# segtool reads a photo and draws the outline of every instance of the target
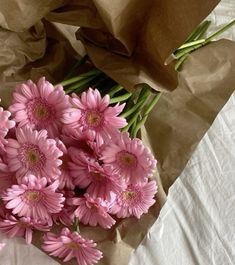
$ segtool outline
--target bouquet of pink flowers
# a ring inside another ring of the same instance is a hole
[[[157,191],[156,181],[150,179],[156,166],[156,161],[150,151],[138,138],[129,136],[128,131],[134,123],[127,123],[126,117],[131,114],[135,116],[138,111],[136,105],[140,106],[148,89],[141,92],[141,100],[123,113],[125,104],[115,103],[108,94],[102,96],[99,90],[90,88],[78,94],[67,95],[62,85],[54,86],[42,77],[36,84],[31,81],[17,85],[9,111],[0,109],[0,144],[1,148],[0,173],[0,194],[1,198],[0,219],[0,231],[11,237],[24,237],[27,243],[31,243],[34,230],[44,231],[42,249],[53,256],[61,258],[66,262],[76,257],[78,265],[85,265],[97,263],[102,257],[102,252],[96,248],[96,243],[83,237],[79,229],[79,223],[88,226],[99,226],[107,230],[115,224],[117,219],[133,216],[139,218],[155,203],[154,197]],[[56,234],[51,231],[52,227],[59,224],[63,226],[61,232]]]

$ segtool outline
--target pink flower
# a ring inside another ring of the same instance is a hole
[[[102,258],[102,254],[99,250],[95,249],[96,245],[93,240],[89,240],[85,239],[77,232],[71,232],[68,228],[64,228],[59,235],[52,233],[47,233],[44,237],[44,242],[42,246],[43,250],[49,252],[51,256],[59,257],[60,258],[64,258],[64,262],[70,261],[72,258],[76,258],[79,265],[91,265],[96,263]]]
[[[120,133],[116,139],[110,141],[104,148],[102,152],[102,158],[103,162],[112,166],[116,172],[123,176],[132,183],[136,183],[143,180],[147,177],[151,177],[153,173],[156,166],[156,161],[148,148],[145,147],[140,139],[136,138],[134,139],[130,139],[127,133]]]
[[[88,178],[90,178],[91,182],[87,189],[87,193],[91,194],[93,198],[94,197],[99,197],[104,199],[105,200],[110,200],[113,194],[117,194],[118,193],[123,189],[123,185],[124,185],[122,177],[118,174],[115,173],[110,166],[105,165],[101,166],[96,163],[96,164],[89,166],[89,173]]]
[[[52,218],[55,223],[57,224],[61,223],[64,225],[69,227],[70,226],[73,224],[75,215],[74,214],[76,207],[72,205],[69,203],[70,199],[74,197],[75,193],[72,191],[61,191],[63,194],[65,198],[64,206],[60,212],[58,213],[52,214]]]
[[[39,179],[33,175],[29,175],[24,177],[20,185],[13,185],[11,188],[7,189],[6,193],[3,197],[3,199],[6,203],[6,209],[12,209],[12,214],[18,214],[18,216],[30,217],[34,219],[40,220],[51,221],[51,214],[60,212],[62,210],[63,206],[64,199],[63,194],[56,192],[57,187],[58,189],[59,184],[58,180],[51,184],[52,185],[47,186],[47,179],[43,177]]]
[[[8,163],[10,171],[16,172],[16,178],[22,178],[26,174],[31,173],[39,177],[43,176],[49,180],[53,180],[58,178],[61,173],[58,167],[63,163],[59,158],[64,154],[56,147],[56,140],[48,139],[46,130],[37,131],[33,131],[28,127],[23,128],[18,128],[16,131],[16,139],[9,139],[6,148],[7,155],[8,159]]]
[[[91,198],[89,194],[85,194],[83,198],[73,198],[72,200],[72,204],[78,206],[76,210],[75,211],[75,216],[78,217],[81,222],[86,225],[88,224],[91,226],[96,226],[97,224],[104,228],[111,228],[111,226],[115,224],[116,221],[108,214],[110,207],[110,203],[100,198]]]
[[[18,237],[24,237],[26,240],[27,244],[31,244],[32,238],[33,230],[46,231],[50,230],[47,224],[47,223],[34,220],[29,217],[22,217],[18,219],[11,215],[8,215],[6,220],[0,221],[0,231],[1,231],[6,234],[9,238]]]
[[[73,176],[75,185],[80,187],[81,188],[86,188],[91,182],[91,180],[89,176],[89,164],[90,166],[93,162],[94,164],[96,160],[88,155],[87,154],[87,153],[82,152],[75,148],[69,148],[69,153],[72,160],[73,161],[68,163],[69,167],[72,177]]]
[[[8,165],[3,162],[1,158],[0,159],[0,194],[1,194],[8,188],[12,186],[12,185],[17,183],[15,176],[12,172],[9,171]]]
[[[42,76],[36,84],[29,80],[25,84],[21,84],[17,85],[15,93],[13,95],[13,104],[9,107],[9,111],[13,113],[14,119],[19,125],[21,127],[28,125],[33,129],[41,130],[42,129],[46,129],[50,137],[60,136],[61,127],[61,120],[62,114],[69,106],[68,96],[65,93],[62,86],[54,86],[43,78]]]
[[[63,152],[63,156],[60,159],[62,160],[62,164],[60,167],[61,175],[60,173],[59,180],[59,189],[65,189],[63,188],[71,189],[71,190],[75,188],[75,186],[73,182],[73,178],[70,171],[68,164],[71,160],[70,156],[66,147],[61,140],[57,140],[57,147]]]
[[[5,138],[9,130],[15,126],[15,122],[11,120],[9,120],[9,118],[11,115],[12,114],[8,111],[4,111],[4,110],[1,106],[0,109],[0,148],[5,149],[4,145],[7,144],[7,140]]]
[[[127,124],[124,118],[118,116],[122,111],[125,105],[124,104],[120,105],[118,104],[113,107],[109,106],[109,96],[107,95],[102,98],[98,90],[89,88],[88,92],[83,92],[80,98],[74,94],[71,103],[73,108],[66,110],[62,120],[66,126],[74,129],[79,128],[83,131],[92,131],[96,133],[96,137],[100,142],[104,138],[109,137],[117,133],[118,129],[123,127]]]
[[[116,202],[112,207],[110,212],[113,214],[116,214],[118,218],[124,218],[132,216],[137,216],[135,217],[140,218],[143,213],[147,213],[150,207],[155,203],[154,196],[156,194],[157,190],[156,182],[155,181],[151,181],[149,182],[141,183],[133,185],[129,185],[126,189],[119,194],[116,199]]]
[[[73,147],[82,152],[83,152],[92,157],[96,156],[96,151],[99,149],[96,147],[95,140],[95,134],[90,131],[83,132],[79,130],[74,129],[69,132],[69,134],[62,135],[61,138],[61,139],[66,146],[69,147]]]

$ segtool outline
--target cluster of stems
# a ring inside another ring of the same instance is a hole
[[[127,119],[128,125],[121,130],[129,132],[132,138],[136,137],[139,131],[146,121],[148,116],[158,101],[161,95],[161,92],[151,90],[147,85],[144,85],[140,91],[129,92],[122,86],[117,83],[98,69],[93,69],[85,73],[77,75],[76,73],[79,68],[89,59],[87,55],[74,65],[74,66],[64,80],[60,84],[64,86],[65,92],[68,94],[74,93],[79,94],[88,89],[89,87],[96,88],[100,91],[101,95],[109,94],[110,98],[110,104],[125,103],[125,107],[121,116]],[[208,37],[204,37],[211,23],[210,21],[205,21],[194,30],[187,39],[184,45],[183,45],[176,50],[173,55],[173,59],[176,59],[175,69],[178,70],[189,54],[195,50],[211,42],[216,37],[235,24],[235,19]]]
[[[173,59],[176,59],[175,69],[179,71],[180,67],[186,59],[189,54],[194,51],[209,43],[221,34],[227,30],[234,25],[235,25],[235,20],[234,20],[227,24],[211,35],[207,37],[205,37],[205,35],[211,23],[211,21],[205,21],[198,26],[190,35],[186,40],[184,44],[175,51],[174,54]]]

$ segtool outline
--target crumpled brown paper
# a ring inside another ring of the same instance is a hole
[[[156,90],[172,90],[176,88],[177,84],[177,74],[174,70],[173,65],[165,66],[164,63],[168,56],[182,44],[194,28],[206,17],[220,0],[147,0],[143,1],[135,0],[100,0],[72,0],[69,4],[64,7],[54,11],[47,15],[48,20],[80,26],[77,36],[84,44],[90,57],[95,65],[104,72],[126,88],[132,90],[137,84],[146,83]]]

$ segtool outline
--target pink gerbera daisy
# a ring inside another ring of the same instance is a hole
[[[23,177],[27,173],[31,173],[39,177],[43,176],[49,180],[53,180],[58,178],[61,173],[59,167],[63,162],[59,159],[64,153],[58,149],[56,145],[56,141],[51,139],[47,139],[47,131],[45,130],[38,131],[32,130],[28,127],[22,128],[16,128],[16,139],[8,139],[8,143],[6,147],[7,156],[8,160],[9,170],[16,173],[16,177],[19,178]]]
[[[96,160],[86,153],[81,151],[76,148],[71,147],[71,148],[68,149],[68,151],[72,160],[73,161],[68,163],[71,174],[73,176],[75,185],[80,187],[81,188],[85,188],[91,183],[91,179],[89,177],[89,164],[90,166],[93,162],[94,164]]]
[[[91,265],[97,263],[102,257],[102,252],[96,249],[96,243],[91,240],[84,239],[78,232],[71,232],[68,228],[64,228],[59,235],[52,233],[47,233],[44,237],[44,241],[42,246],[43,250],[49,252],[53,256],[61,258],[64,258],[64,262],[70,261],[72,258],[76,258],[79,265]]]
[[[9,120],[9,118],[11,115],[12,114],[8,111],[4,111],[4,110],[1,106],[0,108],[0,149],[1,147],[4,151],[4,146],[7,142],[7,140],[5,138],[9,130],[15,126],[15,122],[11,120]]]
[[[83,198],[73,198],[72,200],[72,204],[78,206],[76,210],[75,211],[75,216],[78,217],[81,222],[86,225],[88,224],[91,226],[96,226],[97,224],[104,228],[111,228],[111,226],[115,224],[116,221],[109,215],[110,203],[100,198],[92,198],[89,194],[85,194]]]
[[[59,185],[58,180],[51,184],[52,185],[47,186],[47,179],[43,177],[39,179],[32,175],[28,175],[22,179],[22,183],[19,185],[14,185],[10,188],[7,189],[6,193],[3,197],[3,199],[6,203],[6,209],[12,209],[12,214],[18,214],[18,216],[30,217],[34,219],[43,220],[50,222],[52,213],[57,213],[61,211],[63,207],[63,203],[65,199],[62,193],[55,192]]]
[[[36,84],[30,80],[24,84],[17,85],[15,93],[13,93],[13,104],[9,108],[10,112],[13,112],[14,120],[18,123],[20,127],[27,125],[34,129],[40,130],[42,129],[46,129],[50,137],[60,136],[61,127],[61,120],[62,114],[69,106],[68,96],[65,93],[62,86],[54,86],[43,78],[42,76]]]
[[[155,181],[151,181],[149,182],[141,183],[133,185],[130,185],[118,195],[115,202],[110,211],[112,214],[116,214],[118,218],[124,218],[132,216],[137,216],[135,217],[140,218],[143,213],[147,213],[150,207],[155,203],[154,196],[156,194],[157,190],[156,182]]]
[[[128,133],[119,133],[118,137],[115,138],[115,140],[112,140],[103,148],[101,160],[102,159],[104,163],[111,165],[114,169],[116,171],[123,176],[132,183],[136,183],[143,180],[147,177],[151,177],[153,173],[156,166],[156,161],[148,148],[146,148],[141,140],[137,138],[133,139],[129,138]]]
[[[0,231],[4,232],[9,238],[18,237],[24,237],[28,245],[29,244],[31,243],[32,239],[33,230],[45,231],[49,231],[49,228],[47,223],[34,220],[29,217],[22,217],[18,219],[11,215],[7,215],[7,219],[0,221]]]
[[[109,106],[109,96],[107,95],[102,98],[99,91],[96,89],[94,90],[90,88],[87,92],[83,92],[80,98],[74,94],[71,100],[73,108],[66,110],[63,119],[63,123],[72,128],[79,128],[83,131],[92,131],[96,133],[96,137],[100,142],[104,138],[110,137],[114,134],[116,134],[118,129],[123,127],[127,124],[124,118],[118,116],[122,111],[125,105],[124,104],[120,105],[118,104],[113,107]]]
[[[74,212],[76,208],[75,206],[71,205],[70,201],[75,195],[76,194],[72,191],[61,191],[63,194],[65,198],[64,206],[60,212],[52,215],[52,217],[53,221],[57,224],[61,223],[64,225],[69,227],[70,226],[73,224],[75,215],[74,216]]]
[[[74,181],[73,183],[73,178],[70,171],[68,164],[71,160],[69,153],[66,147],[61,140],[57,140],[57,147],[63,152],[63,156],[60,159],[62,160],[62,164],[60,167],[61,175],[60,173],[59,180],[59,189],[65,189],[63,188],[71,189],[71,190],[75,188]]]
[[[73,175],[75,185],[79,186],[81,188],[87,188],[87,192],[94,197],[100,197],[106,200],[110,200],[113,194],[117,193],[122,190],[123,186],[123,180],[121,176],[113,171],[111,166],[105,165],[99,165],[98,160],[91,158],[84,153],[78,151],[73,148],[69,148],[70,156],[72,158],[72,162],[69,163],[69,167],[72,177]]]

